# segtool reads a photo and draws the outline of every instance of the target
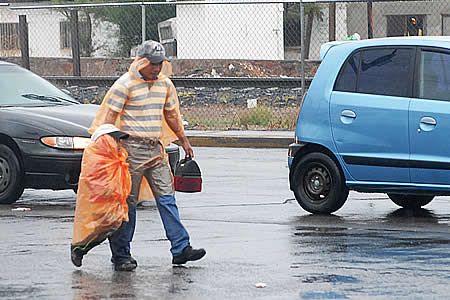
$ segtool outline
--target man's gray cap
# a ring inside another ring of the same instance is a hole
[[[140,57],[144,57],[148,59],[152,64],[158,64],[166,60],[164,47],[158,42],[151,40],[149,40],[144,42],[138,47],[136,55]]]

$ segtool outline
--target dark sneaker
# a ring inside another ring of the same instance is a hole
[[[173,257],[172,263],[180,265],[180,264],[184,264],[189,261],[195,261],[200,259],[205,256],[206,252],[203,248],[198,249],[194,249],[190,246],[187,246],[180,255],[176,256]]]
[[[82,265],[83,254],[81,254],[75,250],[71,250],[71,260],[73,264],[77,267],[81,267]]]
[[[137,266],[138,266],[137,262],[133,257],[129,257],[129,261]],[[112,256],[111,259],[111,263],[115,264],[114,258]]]
[[[132,271],[137,268],[137,264],[136,262],[134,263],[130,260],[129,260],[119,264],[114,264],[114,267],[115,271],[123,271],[128,272]]]

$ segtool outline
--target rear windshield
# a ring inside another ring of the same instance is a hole
[[[77,102],[74,99],[44,79],[29,71],[20,67],[13,65],[0,65],[0,106],[40,106],[63,105],[73,104]]]

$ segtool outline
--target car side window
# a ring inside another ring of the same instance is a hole
[[[421,57],[419,66],[418,85],[417,92],[418,90],[418,97],[424,99],[430,99],[450,101],[450,55],[447,53],[432,51],[426,51],[424,49],[421,53]]]
[[[399,48],[379,48],[375,49],[370,49],[362,51],[360,71],[358,81],[357,92],[361,93],[383,95],[404,97],[408,97],[410,93],[411,71],[411,61],[414,54],[413,49]]]
[[[338,78],[336,82],[334,90],[338,91],[351,92],[355,92],[359,66],[360,64],[360,52],[353,54],[349,57],[340,73]]]

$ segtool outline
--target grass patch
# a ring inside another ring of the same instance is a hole
[[[296,124],[298,113],[298,107],[279,107],[259,106],[255,108],[249,109],[245,107],[228,104],[216,104],[212,105],[191,107],[181,107],[183,117],[189,124],[188,128],[198,130],[288,130],[293,130]]]

